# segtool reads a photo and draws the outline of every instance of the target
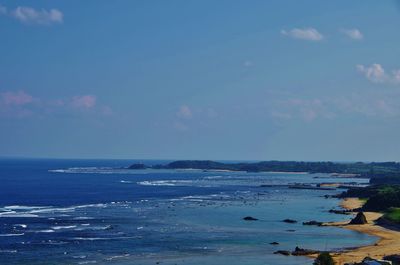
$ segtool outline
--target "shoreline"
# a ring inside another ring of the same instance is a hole
[[[391,230],[376,224],[375,221],[380,218],[383,214],[376,212],[364,212],[368,223],[361,225],[348,225],[348,221],[326,223],[327,226],[334,226],[359,232],[374,236],[378,238],[375,244],[371,245],[363,246],[338,252],[331,253],[337,265],[342,265],[346,263],[359,262],[368,256],[375,259],[382,259],[385,255],[399,254],[400,250],[400,231]],[[345,198],[341,201],[340,206],[347,210],[359,208],[363,205],[363,201],[358,198]]]

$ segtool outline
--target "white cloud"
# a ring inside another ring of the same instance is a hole
[[[350,38],[354,40],[361,40],[365,37],[363,35],[358,29],[354,28],[355,29],[342,29],[341,32]]]
[[[36,24],[47,25],[55,23],[62,23],[63,21],[63,13],[60,11],[56,9],[51,9],[48,11],[44,9],[38,10],[35,9],[31,7],[22,7],[20,6],[11,12],[11,15],[18,20],[23,23],[30,24]]]
[[[376,94],[355,94],[353,93],[345,97],[333,99],[332,102],[332,107],[336,108],[340,112],[345,115],[354,114],[362,115],[368,117],[373,117],[386,118],[395,117],[400,115],[400,105],[397,101],[392,99],[393,95],[381,95],[378,99]]]
[[[5,92],[1,92],[0,95],[1,102],[5,104],[6,105],[11,105],[20,106],[28,104],[33,102],[35,100],[34,99],[31,95],[26,93],[23,91],[14,92],[12,91],[7,91]]]
[[[318,32],[315,28],[295,28],[288,31],[284,30],[281,30],[281,34],[287,36],[297,39],[307,40],[312,41],[320,41],[324,38],[322,34]]]
[[[79,108],[88,109],[93,108],[96,104],[96,96],[92,95],[84,95],[82,96],[74,96],[71,101],[71,106],[75,108]]]
[[[370,81],[376,83],[385,83],[400,84],[400,69],[396,69],[391,71],[391,73],[387,73],[381,64],[374,63],[373,65],[367,66],[361,65],[361,64],[356,66],[356,69],[361,73]]]
[[[311,100],[296,98],[288,99],[282,101],[276,102],[270,112],[271,117],[281,120],[299,119],[304,121],[311,122],[319,118],[327,118],[329,119],[335,116],[335,114],[328,110],[327,102],[325,102],[319,99],[309,99]]]
[[[192,116],[192,112],[190,108],[186,105],[182,105],[179,109],[177,113],[177,116],[180,118],[187,119],[191,119],[193,115]]]
[[[369,80],[377,83],[384,82],[387,80],[387,76],[383,67],[379,64],[377,64],[375,63],[370,66],[358,65],[356,67],[359,72],[363,74]]]

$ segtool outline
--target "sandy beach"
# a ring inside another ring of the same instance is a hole
[[[400,232],[387,229],[373,223],[383,215],[381,213],[371,212],[365,212],[368,223],[363,225],[347,225],[348,222],[327,223],[327,225],[333,225],[371,235],[376,236],[380,239],[373,245],[361,247],[338,253],[332,253],[333,256],[338,265],[353,262],[358,262],[368,256],[379,259],[386,255],[396,254],[400,254]],[[346,198],[341,202],[341,206],[346,209],[352,209],[361,207],[364,202],[357,198]]]

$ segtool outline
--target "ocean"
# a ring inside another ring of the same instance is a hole
[[[0,159],[0,264],[112,264],[116,265],[139,264],[179,264],[200,265],[227,264],[238,265],[293,264],[312,264],[312,260],[305,257],[281,256],[272,253],[278,250],[292,250],[296,247],[324,250],[334,250],[371,244],[375,242],[377,238],[353,231],[332,227],[303,226],[302,222],[311,220],[324,221],[338,221],[349,219],[349,216],[328,213],[330,209],[339,209],[339,199],[324,197],[335,194],[341,190],[310,190],[290,189],[286,185],[297,183],[346,182],[367,183],[368,179],[339,178],[324,174],[280,173],[258,173],[191,170],[129,170],[124,168],[131,164],[144,161],[131,160],[12,159]],[[258,221],[243,221],[244,216],[256,217]],[[297,220],[297,223],[286,223],[281,221],[286,218]],[[167,162],[148,160],[145,164],[156,164]],[[270,245],[276,241],[280,245]]]

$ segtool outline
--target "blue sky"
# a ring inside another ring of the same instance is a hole
[[[400,74],[398,25],[400,20],[400,2],[366,0],[310,1],[279,0],[273,1],[190,1],[3,1],[0,6],[0,156],[91,158],[270,160],[400,161]]]

